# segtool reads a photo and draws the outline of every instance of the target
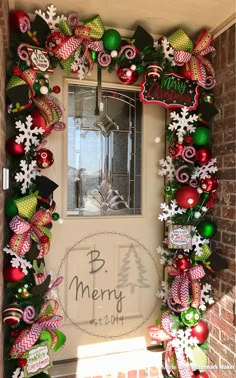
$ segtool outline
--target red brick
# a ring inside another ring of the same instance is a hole
[[[153,377],[159,377],[160,371],[161,370],[156,367],[150,367],[149,370],[149,376],[150,378]]]
[[[119,372],[117,376],[117,378],[126,378],[126,373],[122,372]]]
[[[235,224],[234,220],[230,221],[228,220],[222,219],[219,221],[218,222],[218,218],[216,222],[216,223],[218,227],[219,230],[227,230],[229,232],[234,232],[235,230]]]
[[[228,50],[228,54],[227,59],[228,64],[233,63],[231,64],[235,64],[235,34],[236,36],[235,24],[231,26],[231,27],[228,31],[228,43],[230,47]]]
[[[225,232],[222,235],[222,242],[226,244],[233,245],[234,247],[235,243],[235,234],[232,234]]]
[[[236,139],[236,131],[234,126],[236,125],[232,125],[232,128],[226,129],[224,132],[224,142],[231,142]]]
[[[226,218],[234,220],[236,219],[236,209],[232,207],[226,207],[224,206],[221,208],[222,212],[222,218]]]
[[[143,370],[139,370],[139,377],[137,378],[147,378],[148,377],[148,373],[147,370],[141,369]]]
[[[223,160],[223,164],[224,168],[233,167],[235,167],[235,154],[230,154],[232,155],[225,155]]]
[[[128,374],[128,378],[138,378],[137,373],[138,373],[137,370],[132,370],[134,371],[129,371]]]

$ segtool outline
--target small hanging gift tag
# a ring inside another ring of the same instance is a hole
[[[52,365],[51,356],[50,357],[49,347],[47,342],[43,342],[41,343],[36,345],[30,348],[30,350],[25,353],[24,356],[27,360],[27,362],[25,366],[24,367],[24,377],[27,378],[32,377],[44,371],[49,369]]]
[[[172,224],[168,226],[168,248],[177,249],[191,249],[192,247],[192,236],[191,234],[192,230],[192,226],[184,225],[186,226],[180,225],[174,225]]]

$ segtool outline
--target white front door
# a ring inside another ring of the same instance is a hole
[[[54,221],[52,246],[49,254],[46,258],[47,269],[57,275],[65,277],[58,290],[59,299],[61,304],[61,312],[64,317],[64,324],[62,330],[66,335],[67,341],[65,347],[54,355],[54,360],[62,360],[86,356],[98,355],[142,348],[150,344],[147,327],[153,324],[158,316],[161,304],[156,295],[162,276],[162,267],[158,265],[156,247],[161,244],[163,229],[158,220],[159,205],[163,198],[162,191],[163,181],[158,175],[158,160],[164,156],[164,143],[154,144],[154,138],[164,133],[165,121],[165,110],[157,105],[143,105],[142,124],[141,214],[128,214],[93,216],[79,216],[68,210],[68,179],[68,129],[61,132],[53,131],[48,140],[47,147],[54,153],[55,163],[44,173],[60,186],[53,195],[57,205],[56,210],[64,220],[63,224]],[[56,70],[51,81],[53,85],[59,85],[62,89],[60,98],[66,108],[65,118],[68,114],[68,83],[84,85],[84,82],[64,78],[62,70]],[[138,91],[138,87],[127,88],[127,86],[117,84],[115,76],[110,74],[103,77],[103,82],[111,82],[109,87],[123,90],[134,89]],[[90,76],[90,85],[96,85],[94,78]],[[113,159],[120,160],[119,156],[113,155]]]

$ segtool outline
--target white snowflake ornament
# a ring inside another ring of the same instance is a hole
[[[169,294],[169,287],[167,282],[166,281],[162,281],[161,284],[161,290],[159,290],[156,294],[157,297],[162,299],[164,304],[168,298]]]
[[[164,38],[161,38],[161,42],[160,42],[163,48],[164,55],[167,60],[171,62],[171,66],[175,66],[176,64],[174,60],[174,50],[171,46],[166,37],[162,37]]]
[[[40,175],[40,173],[37,168],[37,164],[36,160],[33,160],[29,163],[28,164],[26,160],[21,160],[19,166],[20,164],[21,172],[16,172],[15,178],[16,182],[20,182],[21,184],[21,193],[24,194],[26,193],[27,189],[29,189],[31,185],[33,180],[35,180],[35,179],[37,175]]]
[[[160,253],[160,264],[164,265],[169,264],[171,264],[173,260],[173,257],[172,259],[170,251],[166,250],[160,246],[156,248],[156,251],[159,255]]]
[[[191,177],[191,179],[204,179],[208,176],[218,171],[218,167],[215,165],[217,160],[216,158],[212,158],[208,163],[196,168],[195,169]]]
[[[25,376],[23,371],[20,367],[18,368],[13,372],[12,377],[13,378],[24,378]]]
[[[20,267],[24,274],[27,275],[28,273],[28,269],[32,268],[32,264],[28,261],[22,257],[20,257],[13,251],[7,246],[2,250],[6,253],[9,254],[13,257],[10,262],[12,266],[13,267],[17,268]]]
[[[204,283],[201,289],[201,300],[199,308],[200,310],[205,311],[206,309],[206,304],[208,304],[210,305],[214,303],[214,299],[213,298],[210,294],[211,294],[212,288],[210,284],[206,283],[205,285]]]
[[[67,17],[63,16],[65,15],[57,16],[56,13],[57,8],[53,5],[49,5],[47,6],[47,10],[46,12],[42,12],[42,10],[35,10],[35,14],[38,15],[43,18],[48,25],[51,30],[59,31],[58,24],[63,20],[67,20]]]
[[[177,337],[173,340],[171,342],[172,345],[179,350],[180,350],[188,356],[188,349],[198,344],[198,340],[196,337],[192,337],[191,334],[191,328],[186,328],[185,330],[181,329],[177,331]]]
[[[36,127],[32,128],[33,122],[31,115],[27,115],[25,123],[21,122],[21,120],[15,122],[15,128],[19,130],[20,134],[20,135],[16,136],[15,140],[17,144],[24,143],[24,147],[25,153],[29,152],[30,148],[32,145],[37,146],[40,144],[40,140],[38,139],[38,135],[42,135],[44,132],[43,128],[41,126],[40,128]]]
[[[194,249],[196,256],[202,256],[202,246],[205,244],[209,244],[209,239],[204,239],[196,230],[194,234],[192,237],[192,247],[194,247]]]
[[[160,159],[159,164],[161,167],[158,172],[160,176],[167,176],[167,177],[170,182],[174,179],[175,175],[175,168],[171,157],[169,156],[167,156],[166,159]]]
[[[173,119],[173,122],[169,124],[168,129],[171,131],[175,132],[178,137],[181,138],[188,133],[193,133],[196,129],[196,127],[192,125],[198,120],[198,116],[195,114],[191,115],[190,116],[188,107],[184,106],[185,107],[181,108],[180,113],[175,112],[175,111],[170,113],[170,118]]]
[[[179,207],[176,201],[177,200],[173,200],[169,203],[171,204],[161,203],[160,207],[163,211],[163,213],[158,215],[160,216],[157,218],[162,221],[165,221],[169,218],[171,218],[178,214],[182,214],[186,212],[188,210],[180,207]]]

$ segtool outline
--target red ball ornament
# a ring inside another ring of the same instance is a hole
[[[20,30],[23,34],[24,33],[30,29],[30,19],[28,15],[23,11],[19,10],[14,10],[10,12],[9,19],[9,23],[12,29],[16,30]]]
[[[3,270],[3,276],[5,280],[5,281],[15,283],[21,281],[25,276],[25,275],[20,267],[14,268],[16,267],[11,267],[13,266],[9,263],[7,264],[6,264]]]
[[[185,254],[179,254],[174,258],[173,263],[177,270],[182,271],[186,271],[190,268],[191,264],[190,260],[189,255]]]
[[[192,136],[188,135],[184,138],[184,142],[187,144],[189,144],[193,142],[193,140]]]
[[[180,72],[182,76],[188,80],[191,80],[192,78],[192,76],[189,64],[187,63],[181,67]]]
[[[13,305],[9,305],[6,309],[3,310],[2,314],[2,318],[4,323],[10,326],[14,326],[18,325],[23,315],[23,311],[22,311],[21,307],[16,304],[11,304]]]
[[[17,361],[17,365],[21,368],[24,368],[22,367],[26,366],[27,362],[27,359],[25,358],[19,358]]]
[[[40,239],[40,242],[44,244],[48,243],[49,241],[49,237],[47,235],[43,235]]]
[[[202,344],[207,339],[209,334],[209,330],[207,324],[202,320],[200,320],[196,325],[191,328],[191,335],[192,337],[196,337],[198,341],[198,343]]]
[[[205,192],[215,192],[218,187],[218,181],[214,176],[210,176],[200,180],[200,188]]]
[[[182,186],[176,193],[176,200],[179,206],[183,207],[184,208],[192,208],[196,206],[199,200],[199,194],[196,189],[190,186]]]
[[[62,91],[61,90],[59,86],[54,86],[53,88],[53,92],[56,94],[58,94]]]
[[[16,137],[11,137],[7,140],[6,145],[6,151],[12,156],[19,156],[24,154],[24,143],[19,143],[21,144],[16,143],[15,138]]]
[[[174,143],[174,144],[170,146],[169,151],[170,156],[175,158],[179,156],[181,156],[184,146],[184,145],[177,142]]]
[[[198,373],[194,373],[194,377],[199,378],[209,378],[209,376],[207,372],[200,372]]]
[[[53,164],[54,160],[52,152],[50,150],[43,148],[42,148],[37,152],[36,159],[37,165],[39,168],[44,169],[48,168]]]
[[[44,136],[48,135],[51,130],[53,129],[53,125],[49,126],[47,124],[45,119],[41,113],[37,110],[34,110],[31,114],[33,122],[32,128],[36,127],[41,128],[39,127],[43,128],[44,132]]]
[[[195,159],[199,164],[203,165],[208,163],[212,157],[212,153],[210,149],[208,148],[202,148],[198,150],[197,150],[195,155]]]
[[[137,81],[138,77],[139,76],[137,71],[134,71],[128,68],[119,68],[117,71],[117,75],[120,81],[124,84],[129,85],[133,84]]]

